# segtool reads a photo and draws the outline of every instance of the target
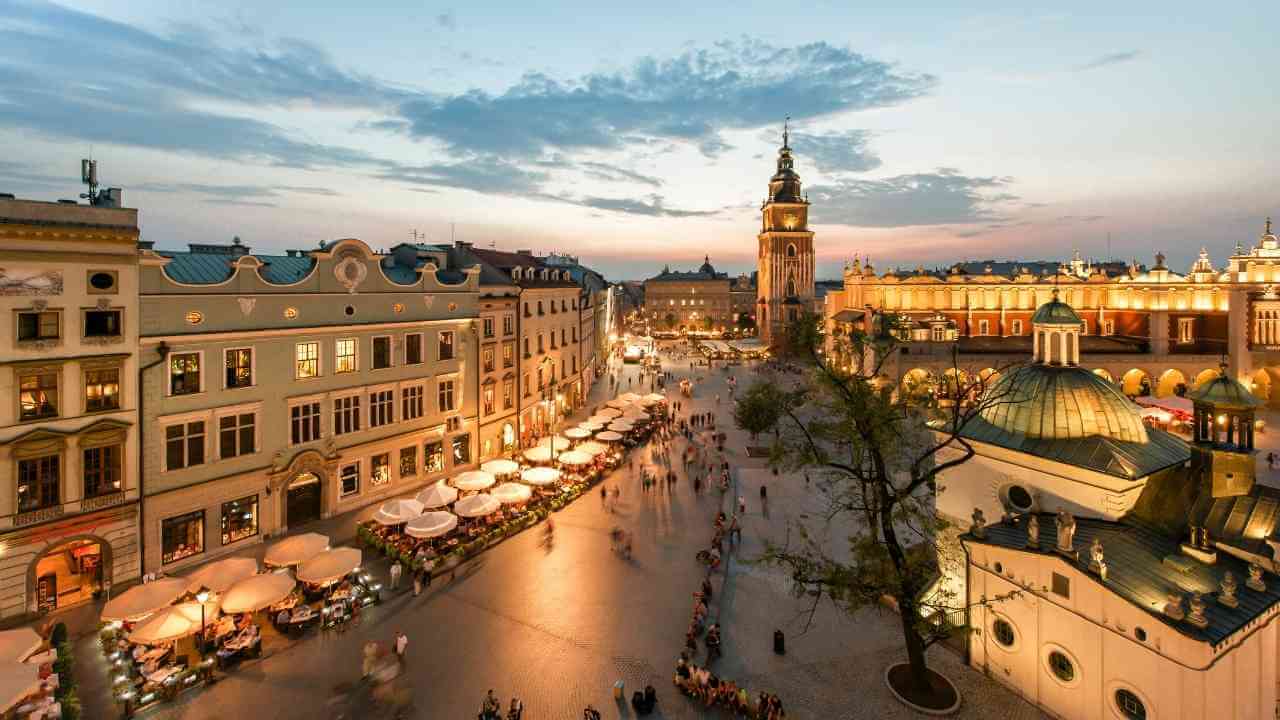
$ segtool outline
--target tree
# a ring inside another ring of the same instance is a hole
[[[714,326],[714,319],[710,316],[706,316],[703,320],[703,326],[706,331],[711,331]]]
[[[676,316],[672,313],[668,313],[664,319],[665,324],[668,329],[673,329],[676,327],[678,320]]]
[[[966,610],[965,599],[945,588],[929,587],[939,573],[939,549],[948,524],[934,512],[938,476],[974,457],[974,448],[961,433],[979,413],[997,403],[1021,401],[1003,390],[987,390],[984,377],[954,371],[949,399],[901,393],[880,374],[885,362],[900,350],[900,340],[890,331],[874,337],[859,331],[833,338],[828,356],[842,359],[827,363],[822,351],[825,339],[819,320],[810,315],[793,324],[785,341],[791,356],[805,362],[808,370],[801,382],[785,386],[776,377],[757,380],[744,394],[734,415],[740,427],[756,433],[768,428],[771,413],[778,418],[777,431],[781,433],[770,460],[774,466],[817,472],[817,488],[826,501],[825,521],[849,520],[848,552],[835,552],[801,521],[791,524],[785,543],[768,543],[761,561],[787,569],[797,595],[812,598],[811,614],[824,597],[849,614],[890,597],[897,606],[908,661],[905,671],[890,670],[890,682],[900,694],[923,706],[946,707],[955,691],[938,682],[927,666],[926,650],[956,629],[943,620]],[[983,600],[984,604],[1004,600],[1006,596]]]

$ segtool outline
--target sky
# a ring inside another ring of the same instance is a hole
[[[0,0],[0,191],[40,200],[77,196],[80,158],[97,158],[103,186],[122,186],[126,205],[139,209],[143,238],[164,249],[241,238],[258,253],[310,247],[333,238],[359,237],[378,250],[415,239],[573,254],[612,280],[641,279],[663,268],[694,269],[707,254],[719,271],[753,271],[760,211],[788,115],[797,168],[809,196],[820,278],[833,278],[856,255],[882,269],[986,259],[1134,258],[1147,263],[1161,250],[1175,269],[1188,266],[1203,245],[1220,266],[1237,243],[1254,244],[1268,214],[1280,215],[1280,137],[1274,64],[1280,2],[1248,2],[898,3],[810,2],[411,2],[96,0],[71,4]]]

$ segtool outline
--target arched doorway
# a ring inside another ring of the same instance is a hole
[[[1122,377],[1121,384],[1123,394],[1130,397],[1142,396],[1151,394],[1152,388],[1151,381],[1145,372],[1139,369],[1135,368],[1126,372]]]
[[[291,529],[322,518],[322,504],[323,484],[317,472],[308,470],[297,474],[289,481],[286,492],[286,504],[285,525]]]
[[[1187,389],[1187,384],[1185,376],[1181,371],[1174,369],[1169,369],[1161,375],[1156,387],[1155,396],[1161,398],[1184,395]]]
[[[928,371],[921,368],[915,368],[904,374],[901,384],[902,392],[909,397],[919,399],[927,398],[934,390],[936,383]]]
[[[501,438],[504,453],[513,451],[515,448],[516,440],[515,431],[513,425],[508,422],[503,425]]]
[[[88,601],[103,589],[103,579],[109,578],[112,559],[111,545],[100,537],[85,535],[60,540],[46,548],[29,566],[27,582],[28,597],[33,599],[37,612],[49,612]]]

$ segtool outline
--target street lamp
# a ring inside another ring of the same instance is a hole
[[[205,653],[205,633],[206,627],[205,604],[209,598],[209,592],[206,590],[202,590],[195,596],[200,605],[201,613],[201,625],[199,649],[202,655]]]

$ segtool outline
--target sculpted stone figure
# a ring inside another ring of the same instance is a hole
[[[1058,512],[1057,519],[1057,549],[1061,552],[1068,553],[1072,551],[1074,547],[1074,536],[1076,529],[1076,519],[1070,514],[1064,510]]]

